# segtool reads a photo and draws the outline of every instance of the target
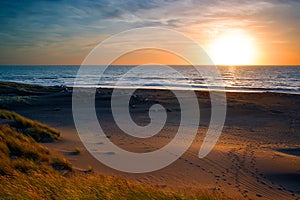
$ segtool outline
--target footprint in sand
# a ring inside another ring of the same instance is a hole
[[[260,197],[264,197],[260,194],[256,194],[256,196],[260,198]]]

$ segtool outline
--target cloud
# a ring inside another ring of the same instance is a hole
[[[279,35],[274,41],[282,41],[287,39],[280,38],[289,36],[293,38],[300,34],[298,23],[300,16],[300,0],[247,0],[243,1],[233,0],[188,0],[184,1],[176,0],[153,0],[143,1],[129,0],[125,1],[111,0],[93,0],[83,1],[79,0],[69,1],[65,0],[21,1],[19,2],[4,0],[0,2],[0,54],[8,48],[12,58],[18,57],[13,50],[28,49],[28,45],[35,49],[39,49],[43,48],[44,51],[72,52],[71,47],[82,48],[84,52],[102,39],[110,35],[130,28],[156,26],[170,28],[186,33],[196,39],[203,40],[208,40],[213,35],[230,28],[245,29],[258,33],[265,34],[265,33]],[[4,60],[9,60],[7,57],[7,52]]]

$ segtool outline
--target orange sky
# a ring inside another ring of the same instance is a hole
[[[240,1],[231,0],[225,1],[220,0],[178,1],[136,1],[132,0],[124,1],[106,0],[70,2],[56,2],[47,0],[42,2],[37,1],[19,2],[10,1],[6,2],[0,2],[0,9],[1,13],[0,20],[1,25],[0,30],[0,64],[4,65],[19,64],[62,64],[79,65],[95,46],[110,36],[129,29],[140,27],[161,27],[175,30],[184,34],[197,42],[200,46],[204,48],[216,64],[233,65],[245,64],[250,65],[300,65],[300,28],[299,24],[300,14],[300,2],[295,0],[282,1],[278,0],[266,0]],[[149,51],[144,51],[124,56],[113,63],[120,64],[145,64],[154,62],[164,64],[186,64],[183,60],[166,53]],[[196,56],[196,52],[189,52]]]

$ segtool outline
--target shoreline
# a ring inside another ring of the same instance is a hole
[[[241,89],[243,88],[236,89],[230,88],[225,88],[225,90],[220,89],[216,89],[210,88],[212,89],[200,88],[182,88],[170,87],[170,88],[147,86],[146,87],[124,86],[85,86],[81,85],[83,86],[76,86],[76,88],[90,89],[94,89],[98,90],[105,89],[109,90],[114,89],[125,89],[123,90],[129,89],[146,90],[144,91],[151,90],[160,90],[164,91],[165,90],[186,91],[205,92],[210,92],[231,93],[250,93],[256,94],[256,93],[260,94],[264,93],[279,94],[296,95],[300,95],[300,91],[287,91],[279,89]],[[0,84],[11,83],[26,85],[40,86],[45,87],[64,88],[71,89],[75,87],[73,86],[61,85],[44,85],[40,84],[28,83],[9,81],[0,81]]]

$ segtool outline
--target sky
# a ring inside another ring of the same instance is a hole
[[[117,33],[134,28],[151,27],[161,27],[178,31],[193,39],[207,51],[209,56],[215,57],[216,63],[221,64],[287,65],[295,65],[300,64],[300,0],[165,0],[130,0],[126,1],[110,0],[78,0],[68,1],[64,0],[34,1],[30,0],[18,1],[11,1],[1,0],[0,5],[0,64],[5,65],[22,64],[26,65],[35,64],[63,64],[76,65],[81,63],[92,49],[102,41]],[[140,52],[134,56],[128,56],[128,59],[123,58],[116,64],[134,64],[147,62],[152,59],[144,59]],[[157,62],[163,62],[174,64],[181,64],[179,60],[158,52],[152,53]],[[233,62],[234,57],[245,58],[239,63]],[[231,49],[234,55],[226,55]],[[228,45],[232,47],[227,50]],[[235,47],[233,43],[238,43]]]

